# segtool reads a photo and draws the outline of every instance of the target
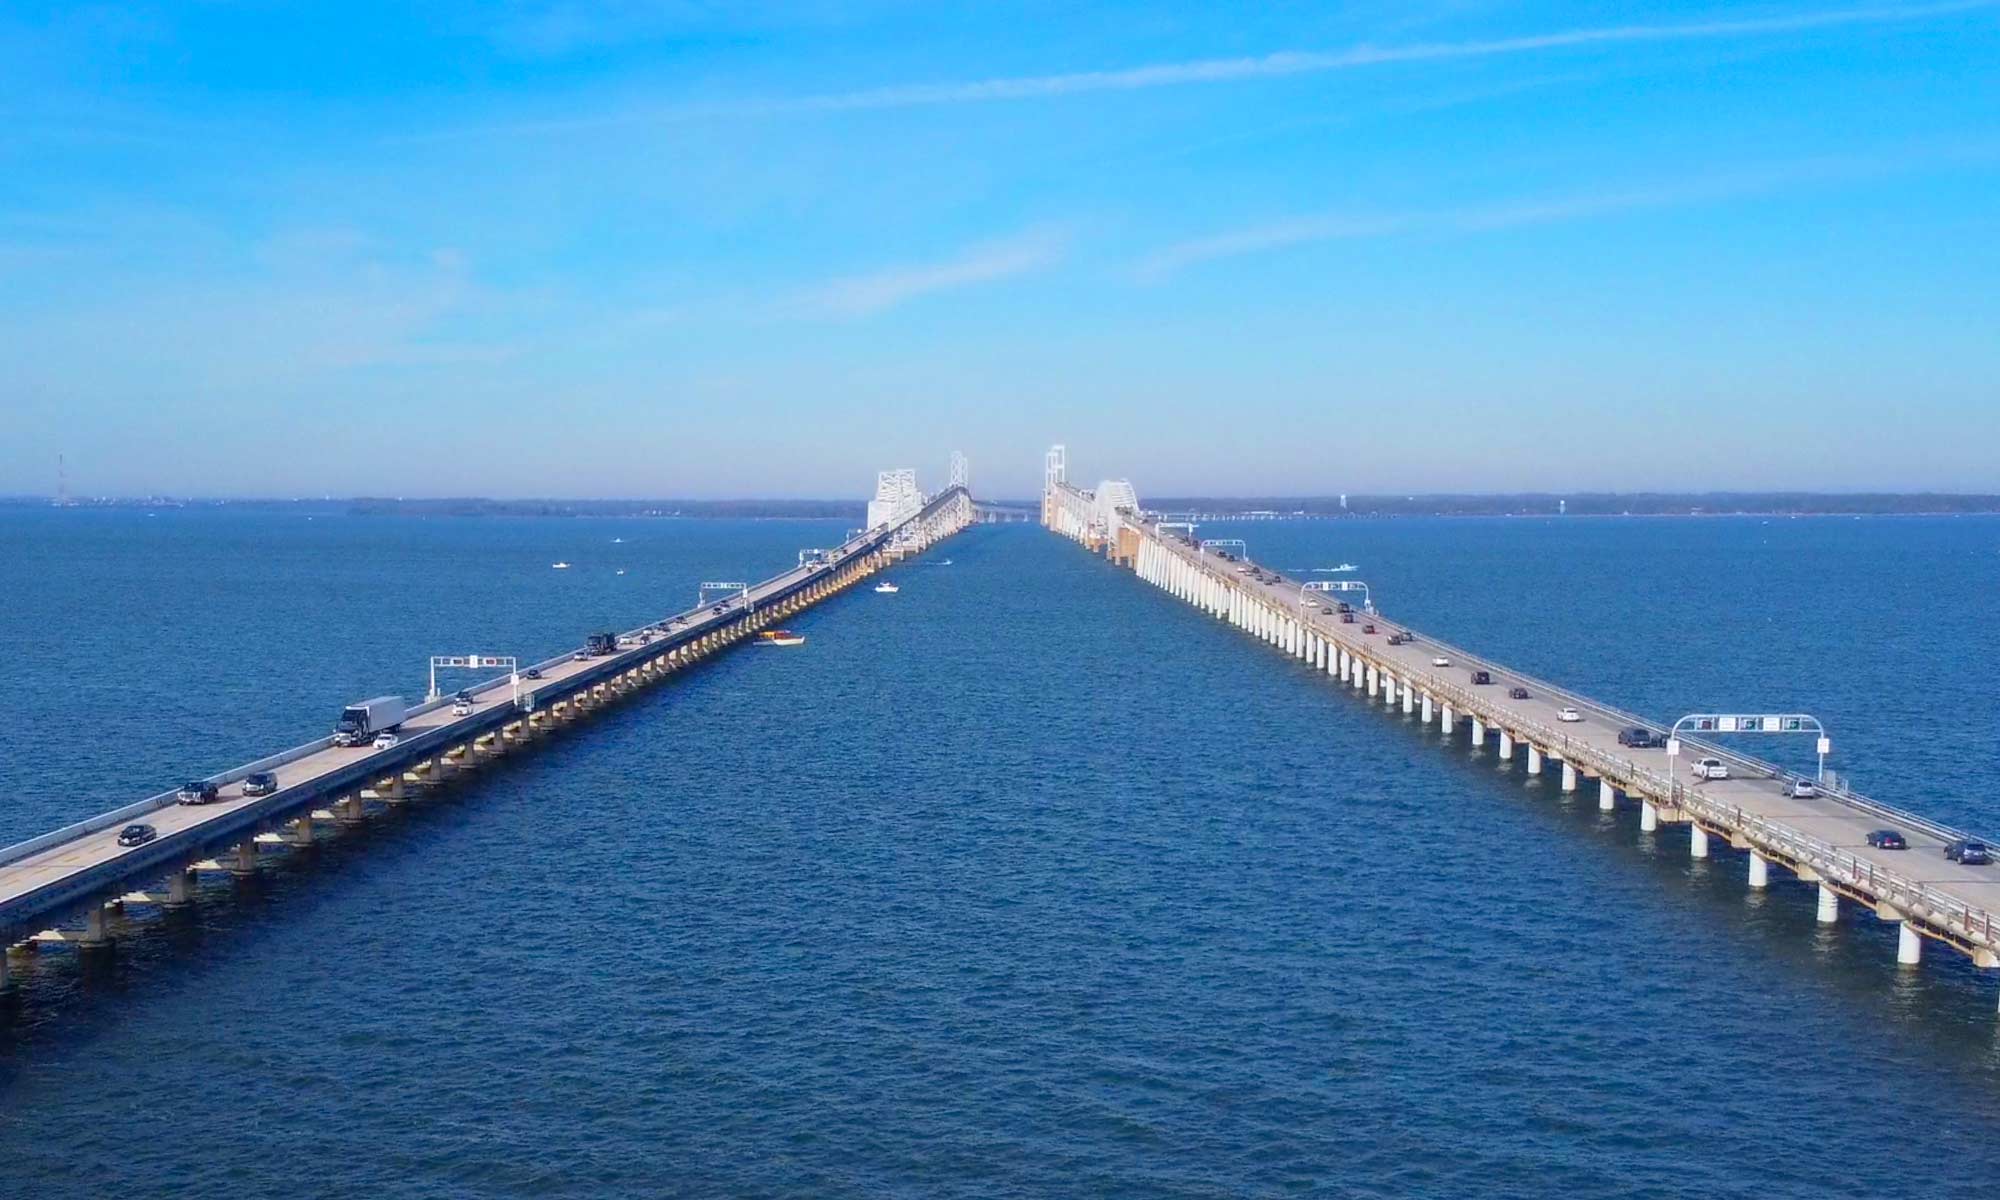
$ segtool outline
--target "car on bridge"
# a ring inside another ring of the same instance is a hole
[[[1659,748],[1665,746],[1665,739],[1653,731],[1644,727],[1628,727],[1619,731],[1617,738],[1620,745],[1632,748]]]
[[[1869,846],[1879,849],[1890,850],[1908,850],[1908,844],[1903,834],[1894,829],[1881,829],[1869,832],[1866,836],[1866,841]]]
[[[1801,778],[1795,778],[1789,781],[1787,788],[1787,794],[1793,798],[1812,798],[1818,795],[1818,787],[1813,781]]]
[[[474,706],[471,700],[467,698],[455,699],[451,710],[453,716],[461,717],[469,715],[473,712]]]
[[[1452,664],[1448,657],[1441,655],[1437,655],[1432,657],[1431,664],[1435,667],[1448,667]]]
[[[267,771],[257,771],[247,775],[242,782],[242,794],[246,797],[257,797],[269,795],[276,792],[279,786],[278,778],[275,772]]]
[[[1963,865],[1986,865],[1992,861],[1989,847],[1978,839],[1958,839],[1947,844],[1943,851],[1944,857]]]
[[[1713,757],[1703,757],[1690,764],[1690,772],[1700,780],[1723,780],[1729,778],[1728,767],[1721,759]]]
[[[1401,645],[1413,642],[1414,640],[1408,633],[1398,632],[1390,635],[1388,642],[1391,645]]]
[[[1566,723],[1574,723],[1583,721],[1582,714],[1576,708],[1569,706],[1564,706],[1558,710],[1557,717],[1558,721]]]
[[[1482,669],[1475,669],[1470,674],[1471,684],[1478,686],[1490,685],[1493,681],[1490,672]]]
[[[190,780],[182,785],[177,791],[177,802],[182,805],[198,805],[210,803],[218,798],[218,788],[214,783],[200,780]]]
[[[525,678],[532,680],[540,680],[543,676],[542,671],[537,667],[531,667],[523,673]]]
[[[134,847],[143,845],[155,839],[157,833],[153,826],[140,823],[126,825],[117,835],[116,842],[121,847]]]
[[[1355,615],[1350,611],[1344,611],[1339,614],[1341,623],[1350,624],[1355,623]]]
[[[391,749],[400,744],[400,738],[393,732],[385,731],[377,736],[372,743],[374,749],[379,750]]]
[[[1372,635],[1377,633],[1377,628],[1373,623],[1363,624],[1362,633],[1365,635]]]
[[[1332,615],[1336,611],[1330,606],[1322,606],[1320,612],[1324,615]]]
[[[1509,699],[1526,699],[1530,698],[1530,694],[1526,688],[1518,685],[1509,687],[1508,693]]]

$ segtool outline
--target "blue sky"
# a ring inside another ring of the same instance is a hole
[[[935,486],[952,448],[969,454],[979,492],[1030,495],[1048,442],[1067,441],[1077,476],[1128,475],[1150,494],[1753,488],[2000,490],[2000,3],[1694,5],[1423,0],[1379,4],[1139,5],[878,3],[44,4],[16,0],[0,22],[0,492],[49,492],[60,452],[78,492],[230,495],[842,496],[864,494],[877,468],[913,464]]]

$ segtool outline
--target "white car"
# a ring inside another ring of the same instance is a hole
[[[1440,655],[1432,658],[1431,662],[1434,667],[1449,667],[1451,663],[1448,657]]]
[[[470,715],[473,711],[473,707],[472,702],[461,700],[454,703],[451,710],[453,715],[460,717]]]
[[[1557,719],[1562,722],[1570,723],[1579,722],[1583,719],[1581,713],[1573,707],[1565,706],[1558,710]]]
[[[372,744],[375,750],[383,750],[396,747],[400,741],[398,735],[393,732],[386,731],[377,735]]]
[[[1813,781],[1800,778],[1791,780],[1788,789],[1788,795],[1793,798],[1814,798],[1819,794],[1817,786]]]
[[[1705,757],[1695,760],[1690,767],[1691,773],[1698,778],[1706,780],[1720,780],[1729,778],[1728,768],[1719,758]]]

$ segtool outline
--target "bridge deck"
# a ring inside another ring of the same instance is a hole
[[[1354,624],[1321,610],[1335,599],[1316,592],[1303,604],[1298,582],[1261,582],[1248,576],[1248,564],[1222,561],[1149,521],[1132,518],[1128,524],[1151,549],[1207,583],[1211,602],[1254,606],[1264,621],[1290,622],[1297,634],[1321,640],[1335,660],[1340,651],[1453,711],[1457,720],[1472,718],[1577,769],[1583,777],[1606,779],[1626,794],[1655,806],[1665,821],[1689,821],[1850,897],[1874,905],[1880,914],[1969,952],[1978,966],[2000,966],[2000,932],[1992,915],[2000,909],[2000,866],[1964,866],[1943,857],[1945,841],[1970,835],[1857,794],[1821,790],[1813,796],[1793,796],[1788,785],[1796,777],[1765,761],[1683,735],[1679,778],[1664,748],[1632,748],[1618,742],[1619,731],[1638,726],[1663,734],[1661,725],[1439,641],[1381,613],[1356,613]],[[1687,770],[1695,757],[1722,757],[1732,772],[1726,780],[1700,781]],[[1903,832],[1910,846],[1904,852],[1869,847],[1866,834],[1887,827]],[[1417,639],[1391,646],[1388,636],[1400,630]],[[1488,671],[1491,684],[1472,684],[1473,669]],[[1567,705],[1582,719],[1564,722],[1557,714]],[[1150,559],[1139,568],[1157,574],[1160,560]],[[1529,693],[1524,700],[1507,695],[1517,685]]]
[[[138,878],[154,878],[221,845],[238,844],[263,827],[296,818],[331,796],[353,793],[381,780],[398,779],[411,766],[521,722],[536,701],[555,703],[743,623],[751,613],[801,592],[892,544],[900,532],[932,519],[955,503],[970,509],[970,497],[954,487],[905,520],[852,537],[821,562],[796,566],[724,601],[692,608],[622,634],[618,653],[578,659],[569,654],[533,666],[543,677],[521,680],[522,704],[516,704],[508,677],[485,680],[468,688],[476,700],[471,713],[454,717],[449,700],[420,705],[404,720],[395,748],[334,747],[328,737],[220,774],[217,801],[197,806],[179,806],[168,792],[0,851],[0,948],[87,902],[114,894]],[[243,796],[241,779],[257,768],[276,772],[278,792],[256,798]],[[117,845],[119,828],[134,821],[154,826],[157,838],[136,848]],[[653,635],[646,644],[635,643],[642,634]]]

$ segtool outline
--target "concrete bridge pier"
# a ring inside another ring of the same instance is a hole
[[[99,947],[108,946],[113,940],[108,927],[109,911],[108,905],[97,903],[92,905],[86,915],[84,931],[78,941],[82,947]]]
[[[1907,921],[1899,923],[1897,962],[1901,966],[1916,966],[1921,962],[1922,952],[1922,938]]]
[[[1395,677],[1385,672],[1383,676],[1383,703],[1385,710],[1394,708],[1398,684]]]
[[[1421,719],[1424,724],[1428,724],[1433,718],[1433,697],[1427,692],[1422,695],[1421,710]]]
[[[311,846],[315,839],[315,828],[311,812],[307,811],[293,821],[290,840],[293,845],[302,847]]]
[[[258,867],[258,847],[254,836],[238,844],[229,869],[232,875],[239,877],[254,875]]]
[[[1441,707],[1440,720],[1440,729],[1442,734],[1448,738],[1455,732],[1455,714],[1453,708],[1448,702]]]
[[[1498,750],[1497,754],[1500,761],[1506,762],[1512,760],[1514,748],[1514,741],[1510,732],[1502,728],[1499,732]]]
[[[1691,822],[1689,826],[1690,830],[1690,842],[1689,851],[1691,859],[1706,859],[1710,856],[1709,837],[1707,831],[1698,824]]]
[[[1650,833],[1656,831],[1658,827],[1658,810],[1650,801],[1642,801],[1640,828],[1642,832]]]
[[[343,826],[355,826],[366,820],[365,799],[357,792],[345,797],[338,802],[336,809],[337,819]]]
[[[1753,889],[1765,889],[1768,885],[1768,860],[1754,850],[1749,853],[1748,886]]]
[[[1414,712],[1416,705],[1416,699],[1411,684],[1406,680],[1402,689],[1401,704],[1401,711],[1406,717]]]
[[[1366,685],[1367,695],[1372,699],[1378,695],[1380,683],[1380,673],[1377,667],[1371,664],[1366,667]]]
[[[1567,761],[1563,761],[1562,766],[1560,790],[1564,793],[1575,793],[1578,789],[1578,774],[1574,765]]]
[[[1824,882],[1819,882],[1818,887],[1818,898],[1816,918],[1819,924],[1837,924],[1839,913],[1839,895]]]
[[[183,908],[194,902],[197,878],[196,873],[192,868],[184,868],[170,874],[167,880],[168,888],[164,906],[171,909]]]
[[[1615,808],[1615,787],[1608,778],[1601,777],[1599,781],[1599,788],[1598,807],[1601,812],[1612,812]],[[1704,834],[1703,848],[1705,853],[1706,843]]]
[[[1543,769],[1543,754],[1540,748],[1530,743],[1527,752],[1527,774],[1531,776],[1539,776]]]
[[[1480,748],[1484,746],[1486,738],[1486,727],[1482,719],[1474,716],[1471,720],[1471,743],[1473,747]]]

